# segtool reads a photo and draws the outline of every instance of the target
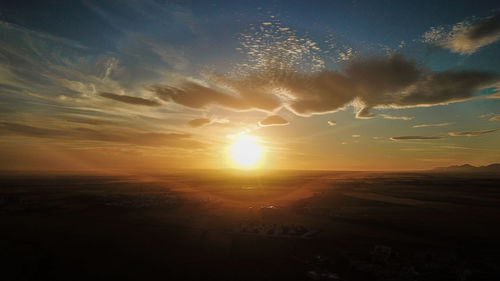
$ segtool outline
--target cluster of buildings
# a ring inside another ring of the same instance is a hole
[[[249,221],[241,223],[237,232],[239,234],[254,235],[270,237],[291,238],[306,238],[310,237],[319,232],[318,230],[311,228],[298,224],[267,223],[262,223],[254,221]]]
[[[23,211],[37,208],[37,204],[36,203],[33,199],[25,197],[21,195],[0,195],[0,211],[12,212],[13,211]]]
[[[309,280],[367,280],[408,281],[430,280],[431,281],[451,280],[456,281],[479,280],[500,280],[499,274],[493,265],[484,261],[480,261],[474,257],[459,257],[454,254],[443,252],[419,251],[412,254],[401,255],[398,251],[394,251],[391,247],[384,245],[375,245],[371,250],[366,253],[350,253],[334,258],[328,258],[324,256],[317,256],[307,261],[310,270],[305,273]]]

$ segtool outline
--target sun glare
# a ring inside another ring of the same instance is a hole
[[[248,168],[254,167],[260,159],[262,153],[262,149],[256,142],[255,138],[249,136],[243,135],[238,137],[238,138],[232,145],[230,150],[230,154],[232,159],[238,166]]]

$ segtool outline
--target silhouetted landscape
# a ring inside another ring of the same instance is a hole
[[[434,170],[427,172],[339,172],[317,171],[275,171],[271,172],[205,171],[176,172],[168,175],[136,176],[6,175],[1,177],[0,216],[2,227],[0,234],[0,256],[4,280],[499,280],[500,244],[500,190],[498,184],[499,174],[438,173]]]
[[[460,165],[456,165],[445,167],[440,167],[433,169],[437,172],[458,173],[466,173],[487,174],[491,174],[496,175],[500,174],[500,164],[496,163],[484,166],[473,166],[469,164]]]

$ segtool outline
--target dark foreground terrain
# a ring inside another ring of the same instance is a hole
[[[176,173],[166,176],[135,177],[87,176],[42,176],[4,175],[0,180],[0,280],[442,280],[500,280],[500,192],[499,177],[494,175],[439,173],[288,172],[257,173],[211,172]]]

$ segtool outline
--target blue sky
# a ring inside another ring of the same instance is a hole
[[[228,167],[226,152],[236,134],[249,134],[256,137],[267,151],[263,167],[309,169],[421,169],[452,164],[470,163],[480,165],[500,161],[499,142],[500,106],[498,88],[500,81],[500,6],[497,1],[355,1],[5,1],[0,4],[0,107],[1,125],[0,150],[5,157],[0,167],[16,169],[89,169],[144,170],[152,162],[159,171],[165,167],[200,168]],[[279,116],[281,124],[258,123],[270,116]]]

